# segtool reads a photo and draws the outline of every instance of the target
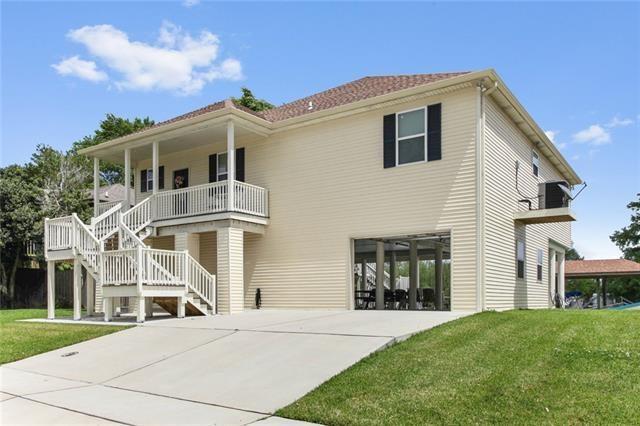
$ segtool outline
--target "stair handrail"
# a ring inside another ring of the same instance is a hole
[[[216,306],[215,300],[216,292],[216,279],[215,275],[210,273],[194,258],[185,250],[186,259],[187,277],[187,289],[192,291],[201,299],[211,306],[215,314]]]
[[[125,215],[121,211],[118,216],[119,229],[120,233],[119,238],[119,249],[125,249],[134,248],[139,246],[143,247],[147,247],[145,243],[140,239],[134,231],[129,228],[125,222]],[[130,247],[126,247],[125,244],[129,241],[133,241],[133,245]]]
[[[79,218],[76,213],[72,213],[73,226],[73,249],[81,255],[94,269],[98,270],[98,266],[100,262],[100,255],[103,250],[103,243],[97,238],[89,227],[83,222]]]
[[[154,212],[153,210],[155,197],[153,194],[148,197],[128,210],[123,215],[123,223],[135,234],[152,222],[154,216]]]
[[[119,224],[118,219],[118,214],[121,210],[123,205],[122,202],[119,202],[100,215],[91,219],[91,228],[96,236],[99,240],[105,240],[118,231]],[[106,231],[102,230],[106,227]]]

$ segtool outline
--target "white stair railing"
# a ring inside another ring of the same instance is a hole
[[[119,216],[122,206],[122,202],[116,203],[109,209],[104,212],[99,216],[91,219],[91,227],[95,236],[100,240],[103,240],[109,237],[118,231],[119,227]]]
[[[173,285],[186,285],[186,258],[183,252],[143,248],[142,252],[145,265],[143,283],[150,285],[158,285],[162,286]]]
[[[111,209],[115,206],[119,204],[121,205],[124,201],[112,201],[110,202],[104,202],[98,203],[96,211],[98,215],[101,215]]]
[[[123,222],[132,232],[136,234],[150,224],[154,216],[153,209],[155,202],[155,197],[150,196],[127,211],[123,214]]]
[[[94,273],[98,274],[100,266],[100,257],[103,247],[102,242],[96,237],[88,226],[81,221],[75,213],[72,215],[74,226],[74,248],[87,264],[92,268]]]
[[[187,252],[188,284],[188,289],[192,291],[215,311],[215,283],[216,285],[215,275],[211,274],[191,256]]]

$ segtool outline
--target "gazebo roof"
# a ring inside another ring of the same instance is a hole
[[[598,259],[594,260],[567,260],[565,266],[565,278],[589,278],[612,277],[635,276],[640,276],[640,263],[625,259]]]

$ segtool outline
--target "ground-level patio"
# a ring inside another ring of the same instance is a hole
[[[323,382],[371,353],[418,332],[469,314],[465,312],[310,311],[254,310],[234,315],[158,320],[120,332],[5,365],[0,370],[1,419],[3,424],[36,423],[45,419],[47,423],[101,423],[118,422],[130,424],[247,424],[267,419],[278,409],[296,400]]]

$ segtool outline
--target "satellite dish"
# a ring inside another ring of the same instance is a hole
[[[570,200],[573,200],[573,196],[570,189],[566,186],[562,184],[558,184],[559,188],[568,196]]]

